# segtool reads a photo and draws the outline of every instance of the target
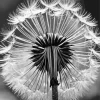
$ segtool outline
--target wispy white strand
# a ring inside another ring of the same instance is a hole
[[[76,43],[80,41],[84,41],[85,40],[84,36],[82,36],[72,39],[71,43]]]
[[[75,0],[70,0],[72,1],[68,0],[60,0],[60,5],[63,9],[68,10],[75,11],[76,12],[80,9],[80,5],[76,4],[78,5],[75,4]],[[75,6],[76,6],[76,7],[75,8]]]
[[[25,13],[28,14],[30,14],[30,11],[33,11],[31,10],[36,8],[36,3],[37,5],[38,0],[29,0],[31,1],[26,1],[26,5],[23,3],[20,4],[17,10],[17,13],[18,11],[21,15],[25,15]]]
[[[37,34],[36,30],[31,26],[31,24],[26,20],[23,25],[24,25],[24,28],[25,28],[26,32],[27,30],[30,30],[28,31],[32,37],[36,38]],[[33,23],[33,19],[31,19]],[[34,23],[34,24],[36,24]],[[25,24],[25,25],[24,24]],[[40,33],[39,33],[40,34]]]
[[[4,41],[8,39],[8,38],[12,36],[12,34],[14,34],[15,29],[16,31],[16,26],[12,27],[9,31],[9,29],[6,31],[3,29],[1,33],[4,37],[2,41]]]
[[[41,13],[39,17],[40,19],[41,24],[43,31],[43,33],[46,33],[47,29],[46,28],[46,24],[44,20],[44,18],[42,14]]]
[[[55,33],[58,33],[62,20],[63,17],[62,14],[57,22],[57,27]],[[60,32],[59,34],[61,34]]]
[[[25,20],[24,16],[16,15],[18,14],[14,13],[9,15],[9,20],[8,18],[9,24],[10,24],[13,25],[11,24],[15,25],[19,23],[24,21]]]
[[[54,15],[53,21],[54,23],[53,22],[53,27],[52,31],[54,34],[55,30],[55,19],[56,19]]]
[[[72,31],[76,28],[72,28],[79,23],[78,22],[77,20],[75,21],[73,23],[73,20],[70,24],[69,22],[69,27],[72,22],[71,28],[70,26],[67,31],[68,35],[67,33],[68,36],[71,32]],[[70,18],[70,20],[71,20],[71,19]]]
[[[33,42],[26,39],[20,38],[22,37],[14,36],[14,38],[22,41],[27,43],[31,43]]]
[[[43,35],[43,32],[41,27],[37,19],[38,18],[34,18],[32,19],[31,19],[37,30],[40,35]]]
[[[70,42],[74,39],[84,34],[80,33],[82,34],[79,34],[81,30],[85,29],[84,28],[84,25],[83,25],[78,28],[73,32],[71,32],[73,33],[69,35],[67,40]],[[67,34],[68,33],[64,34],[67,35]],[[82,30],[82,32],[83,32],[83,31]]]
[[[98,32],[96,29],[94,32],[93,28],[91,28],[87,27],[88,32],[89,33],[85,34],[85,37],[88,39],[92,39],[96,44],[100,44],[100,37],[98,36],[97,38]]]
[[[10,55],[6,55],[3,59],[0,59],[0,62],[8,61],[10,59]]]
[[[63,31],[66,30],[64,28],[65,24],[67,26],[66,24],[68,20],[68,17],[64,17],[66,18],[63,18],[63,21],[60,27],[59,32],[59,33],[63,35]],[[68,15],[68,11],[67,14],[65,15]]]
[[[46,0],[48,1],[44,0],[40,0],[43,5],[48,8],[50,8],[50,9],[58,4],[60,0]],[[50,3],[50,1],[51,1],[51,2]]]
[[[73,13],[80,21],[89,26],[94,27],[92,26],[97,26],[95,19],[93,19],[92,21],[91,16],[90,14],[86,15],[86,13],[85,13],[80,10],[80,12],[75,12]]]
[[[69,11],[66,15],[67,19],[66,21],[67,21],[66,25],[66,29],[69,29],[69,27],[72,21],[71,18],[70,12]],[[66,32],[67,34],[69,33],[67,32]],[[69,16],[68,17],[68,15],[69,15]],[[65,35],[64,34],[64,36],[65,36]]]
[[[48,33],[50,33],[50,26],[49,19],[48,12],[46,12],[46,16],[47,24]]]
[[[29,39],[32,40],[33,38],[33,41],[35,37],[36,39],[37,33],[33,30],[29,30],[25,25],[21,23],[21,25],[22,27],[19,26],[18,29],[21,33]],[[26,33],[29,32],[29,34]],[[23,28],[24,28],[24,29],[23,30]],[[33,36],[33,34],[34,34],[34,35]]]
[[[4,48],[0,48],[0,54],[2,54],[6,53],[10,50],[11,50],[12,47],[14,43],[14,41],[12,42],[7,46],[2,47]]]

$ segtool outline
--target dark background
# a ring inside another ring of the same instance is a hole
[[[0,0],[0,31],[1,29],[1,28],[7,26],[7,22],[8,16],[9,13],[15,11],[15,10],[19,3],[25,1],[23,0]],[[87,11],[91,13],[93,17],[94,18],[96,19],[98,23],[98,27],[100,27],[100,0],[81,0],[82,5],[86,10]],[[19,100],[19,99],[16,95],[16,93],[14,96],[14,94],[11,90],[7,88],[3,82],[3,80],[0,76],[0,100]],[[94,87],[93,87],[88,95],[88,99],[87,97],[80,98],[80,100],[100,100],[100,90],[99,92],[100,88],[100,74],[97,81],[94,85]],[[2,38],[1,36],[0,39]]]

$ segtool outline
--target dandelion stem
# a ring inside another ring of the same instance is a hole
[[[52,100],[58,100],[58,88],[57,87],[59,86],[56,85],[54,86],[52,86]]]
[[[54,78],[52,78],[50,82],[50,86],[52,86],[52,100],[58,100],[58,86],[59,84],[56,77],[56,79]]]
[[[52,100],[58,100],[58,88],[57,88],[59,84],[58,85],[57,74],[57,48],[52,46],[50,48],[50,53],[51,59],[50,58],[51,62],[50,75],[51,73],[50,78],[51,78],[50,82],[50,86],[52,86]]]

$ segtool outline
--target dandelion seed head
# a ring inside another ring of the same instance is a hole
[[[10,25],[17,26],[10,31],[3,33],[4,37],[0,46],[0,54],[4,54],[4,57],[0,61],[4,62],[0,67],[3,69],[1,74],[4,78],[6,83],[17,93],[23,97],[21,98],[25,98],[29,100],[41,100],[39,99],[48,100],[52,100],[52,87],[56,85],[58,86],[58,100],[75,100],[79,97],[83,96],[89,89],[97,78],[99,66],[100,60],[99,62],[100,55],[99,51],[97,51],[95,46],[100,44],[100,40],[98,35],[99,33],[97,29],[94,29],[95,24],[96,25],[94,20],[91,21],[91,15],[86,13],[81,9],[81,5],[74,0],[32,0],[22,3],[13,14],[10,14],[8,20]]]

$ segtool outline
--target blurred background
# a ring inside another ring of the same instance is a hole
[[[9,13],[15,11],[15,10],[18,5],[19,4],[25,0],[0,0],[0,31],[1,29],[1,28],[7,26],[7,22],[8,16]],[[87,11],[91,13],[93,17],[94,18],[96,19],[98,23],[98,27],[100,28],[100,0],[81,0],[82,5],[86,10]],[[15,94],[14,93],[13,91],[6,86],[3,82],[3,78],[1,76],[0,79],[0,100],[23,100]],[[99,74],[98,79],[95,83],[91,89],[92,90],[88,92],[87,96],[84,97],[79,99],[80,100],[100,100],[100,76]],[[0,36],[0,40],[2,37],[3,36]]]

